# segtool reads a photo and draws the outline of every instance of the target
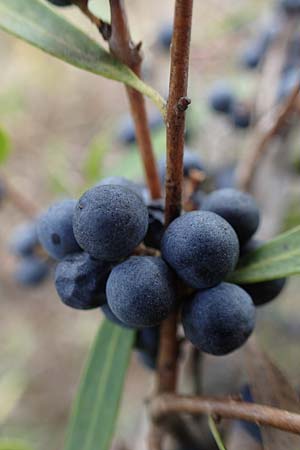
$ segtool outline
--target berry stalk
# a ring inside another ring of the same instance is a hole
[[[127,94],[129,100],[131,112],[135,125],[138,145],[142,159],[147,182],[152,198],[157,199],[161,197],[161,187],[154,154],[144,98],[142,94],[131,88],[126,88]],[[124,2],[123,0],[110,0],[111,16],[111,34],[108,41],[111,53],[128,66],[140,77],[142,58],[140,52],[141,42],[136,45],[132,42],[128,25]]]
[[[185,112],[190,102],[187,96],[190,42],[193,6],[193,0],[176,0],[175,9],[172,44],[171,47],[171,63],[169,89],[169,94],[166,123],[167,131],[167,159],[165,224],[167,226],[181,213],[182,199],[183,171],[184,135],[185,127]],[[161,339],[158,363],[157,382],[157,388],[158,392],[172,392],[176,391],[178,347],[177,335],[177,313],[175,312],[161,325]]]

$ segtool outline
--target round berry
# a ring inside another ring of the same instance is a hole
[[[18,284],[25,286],[35,286],[41,283],[45,279],[49,272],[49,267],[45,261],[35,256],[30,255],[25,257],[21,259],[14,274],[14,278]]]
[[[173,30],[173,25],[170,21],[170,23],[166,23],[162,25],[161,29],[158,32],[158,37],[157,42],[161,49],[164,50],[169,51],[172,40]]]
[[[221,113],[228,114],[230,111],[235,99],[234,93],[231,87],[225,82],[221,81],[216,82],[211,91],[209,97],[209,104],[212,110],[216,112]]]
[[[238,129],[247,129],[251,124],[251,111],[249,107],[249,106],[242,102],[234,102],[231,109],[230,114],[230,119],[233,126]]]
[[[195,296],[185,302],[182,309],[182,320],[185,336],[198,348],[207,353],[215,355],[225,355],[241,347],[246,341],[254,329],[255,321],[255,307],[249,295],[242,289],[235,285],[227,283],[222,283],[217,286],[206,290],[197,292]]]
[[[74,211],[76,204],[76,200],[66,199],[54,204],[38,218],[37,227],[38,237],[41,244],[47,253],[53,258],[57,260],[63,259],[68,254],[80,251],[80,248],[74,237],[72,221]]]
[[[260,306],[270,302],[279,296],[286,284],[287,278],[280,278],[278,279],[270,280],[254,283],[241,284],[240,286],[250,295],[253,301],[256,306]],[[244,245],[241,249],[240,253],[240,257],[246,257],[250,252],[255,250],[261,246],[264,242],[254,239],[252,239]]]
[[[193,288],[200,289],[204,289],[215,285],[219,283],[234,269],[238,259],[239,251],[239,243],[235,232],[229,223],[215,213],[203,211],[194,211],[185,214],[172,222],[167,229],[163,236],[161,248],[163,257],[176,272],[180,278]]]
[[[156,364],[159,348],[159,343],[160,331],[159,327],[148,327],[150,328],[145,328],[138,331],[137,336],[136,344],[135,346],[137,350],[139,359],[144,366],[149,369],[153,370],[156,368]]]
[[[256,231],[259,225],[260,215],[257,204],[253,197],[246,193],[230,188],[218,190],[208,195],[203,202],[201,210],[214,212],[224,218],[234,229],[239,239],[241,244],[249,240]]]
[[[109,276],[106,289],[107,301],[113,313],[124,323],[130,326],[139,328],[150,327],[157,325],[168,316],[175,306],[175,297],[173,273],[162,259],[158,257],[144,257],[134,256],[114,268]]]
[[[153,200],[147,203],[149,218],[149,226],[146,235],[144,239],[144,243],[149,247],[154,247],[152,248],[160,249],[161,240],[164,232],[164,214],[165,210],[163,200]]]
[[[10,240],[10,249],[15,255],[20,256],[27,256],[32,255],[35,249],[39,243],[36,224],[35,222],[30,222],[23,224],[19,225],[14,231]]]
[[[63,7],[72,5],[74,3],[70,0],[46,0],[50,3],[56,6]]]
[[[81,252],[66,256],[57,266],[55,276],[55,281],[56,289],[63,303],[71,307],[78,309],[89,309],[98,307],[106,302],[106,297],[105,292],[107,279],[112,266],[108,263],[93,259],[86,252]]]
[[[148,212],[146,207],[143,202],[134,192],[123,186],[111,185],[101,185],[88,190],[79,200],[76,207],[73,220],[73,227],[76,240],[83,249],[92,256],[107,261],[115,261],[121,258],[129,256],[136,246],[138,246],[145,236],[148,228]]]
[[[206,170],[205,166],[203,162],[197,153],[194,152],[187,148],[186,147],[184,152],[183,159],[183,167],[184,177],[189,177],[191,171],[193,170],[204,171]],[[166,162],[165,158],[164,158],[159,161],[159,173],[162,184],[163,183],[165,182],[166,172]]]
[[[104,314],[105,318],[116,325],[120,326],[124,328],[131,328],[131,327],[125,324],[120,320],[118,319],[111,309],[107,303],[103,304],[100,309],[103,314]]]

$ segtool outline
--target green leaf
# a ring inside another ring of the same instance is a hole
[[[226,449],[225,445],[224,445],[220,434],[218,430],[214,420],[212,416],[209,416],[208,421],[210,430],[214,438],[216,444],[219,450],[226,450]]]
[[[252,283],[280,278],[300,273],[300,225],[278,236],[242,258],[236,270],[228,277],[228,281],[239,284],[246,283]]]
[[[120,398],[134,338],[134,331],[122,328],[105,320],[101,326],[92,349],[74,406],[66,441],[65,450],[108,450],[109,448],[116,420]]]
[[[84,174],[88,183],[91,184],[99,181],[102,175],[103,167],[103,160],[106,153],[108,149],[109,141],[109,137],[106,132],[100,134],[94,139],[89,147],[83,169]]]
[[[2,439],[4,440],[0,440],[0,450],[32,450],[31,446],[30,448],[26,443],[20,441],[14,440]]]
[[[7,159],[10,153],[11,149],[11,142],[9,137],[7,133],[1,128],[0,129],[0,164],[3,164]]]
[[[152,99],[164,115],[165,112],[165,103],[160,94],[141,80],[126,66],[121,63],[105,50],[97,43],[81,31],[51,9],[46,3],[39,0],[0,0],[0,28],[20,38],[50,54],[71,64],[77,67],[110,79],[116,80],[126,84],[138,90]]]

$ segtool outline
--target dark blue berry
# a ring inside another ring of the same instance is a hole
[[[83,249],[92,256],[107,261],[115,261],[121,258],[129,256],[136,246],[138,246],[145,236],[148,228],[148,211],[142,200],[131,190],[122,186],[112,185],[98,185],[85,193],[79,200],[76,207],[73,220],[73,227],[76,240]]]
[[[281,79],[280,79],[278,88],[277,97],[278,101],[281,102],[285,100],[292,92],[298,83],[299,82],[300,70],[298,67],[291,67],[290,69],[285,71],[282,75]]]
[[[124,116],[121,120],[118,126],[118,140],[124,145],[128,145],[136,143],[136,134],[135,125],[133,119],[129,116]],[[159,113],[150,115],[149,122],[149,126],[152,131],[161,128],[163,125],[163,118]]]
[[[192,170],[205,171],[206,171],[205,165],[199,155],[193,151],[187,148],[185,148],[183,159],[183,172],[184,177],[189,177],[190,174]],[[166,170],[166,162],[165,158],[164,158],[159,161],[159,173],[162,184],[163,183],[165,182]]]
[[[271,280],[255,283],[241,284],[241,286],[251,297],[255,305],[258,306],[263,305],[277,298],[282,291],[286,284],[287,278],[278,278],[280,279]],[[250,252],[255,250],[260,247],[264,243],[258,240],[252,239],[242,247],[240,253],[240,258],[246,257]]]
[[[46,0],[50,3],[56,6],[63,7],[72,5],[74,3],[70,0]]]
[[[45,261],[38,257],[30,255],[25,257],[20,260],[18,265],[14,274],[14,278],[18,284],[25,286],[35,286],[41,283],[45,279],[49,272],[49,266]]]
[[[149,224],[148,230],[146,235],[144,239],[144,243],[149,247],[154,247],[152,248],[160,249],[161,240],[164,232],[164,205],[163,201],[159,200],[155,200],[148,202]]]
[[[221,81],[216,83],[211,90],[209,97],[209,104],[212,110],[216,112],[221,113],[228,114],[231,110],[233,104],[235,100],[235,96],[232,88],[225,82]]]
[[[168,262],[182,280],[192,287],[199,289],[204,289],[215,285],[219,283],[234,269],[238,259],[239,251],[239,243],[235,232],[229,223],[221,217],[213,212],[199,211],[195,211],[185,214],[172,222],[167,229],[163,237],[161,246],[163,258]]]
[[[28,222],[20,225],[14,230],[10,240],[10,248],[12,252],[16,255],[21,256],[28,256],[32,254],[39,243],[37,232],[37,227],[35,222]]]
[[[267,30],[262,32],[257,40],[251,43],[245,50],[242,54],[241,61],[244,66],[249,69],[254,69],[258,67],[262,62],[271,43],[273,39],[277,32],[277,27],[275,23]]]
[[[116,317],[116,316],[111,310],[111,309],[107,303],[103,305],[102,305],[100,309],[103,314],[104,314],[105,318],[116,325],[120,326],[124,328],[133,328],[125,324],[120,320]]]
[[[158,355],[159,347],[159,341],[160,331],[159,327],[148,327],[150,328],[145,328],[138,331],[137,336],[136,344],[135,346],[137,350],[139,359],[146,368],[153,370],[156,368],[156,364]]]
[[[157,325],[169,315],[175,305],[174,281],[172,272],[164,261],[158,257],[143,257],[135,256],[116,266],[112,271],[108,279],[106,291],[107,299],[109,305],[113,313],[124,323],[130,326],[139,328],[150,327]]]
[[[235,285],[227,283],[222,283],[212,288],[198,292],[190,299],[184,302],[182,310],[182,322],[186,338],[198,348],[204,352],[215,355],[225,355],[241,347],[246,341],[254,329],[255,321],[255,307],[249,295],[242,289]]]
[[[280,0],[280,2],[279,4],[281,8],[285,13],[289,15],[298,14],[300,13],[300,0]]]
[[[259,225],[260,215],[257,204],[253,197],[248,194],[234,189],[228,188],[226,189],[222,189],[215,191],[207,196],[203,202],[202,206],[202,210],[214,212],[224,218],[234,229],[239,239],[241,244],[249,240],[256,231]]]
[[[236,187],[236,164],[230,164],[223,167],[220,167],[216,172],[214,176],[214,181],[216,190],[217,189],[232,188]]]
[[[231,109],[230,114],[230,120],[232,124],[235,128],[242,129],[247,129],[251,124],[251,111],[248,105],[245,104],[241,102],[234,102]]]
[[[239,420],[239,422],[248,434],[252,436],[257,442],[261,444],[262,442],[262,435],[259,426],[252,422],[248,422],[241,420]],[[253,399],[249,385],[245,385],[242,389],[241,392],[241,396],[243,401],[251,403],[254,403]]]
[[[158,33],[158,44],[160,48],[164,50],[169,51],[172,40],[173,30],[173,24],[171,23],[164,23]]]
[[[55,281],[56,289],[63,303],[71,307],[78,309],[89,309],[98,307],[106,302],[106,282],[112,266],[108,263],[93,259],[86,252],[81,252],[69,255],[62,260],[57,266],[55,274]]]
[[[38,237],[41,244],[49,255],[53,258],[58,260],[62,259],[68,254],[80,251],[80,248],[74,237],[72,220],[77,200],[65,199],[54,204],[45,212],[39,217],[37,224]]]

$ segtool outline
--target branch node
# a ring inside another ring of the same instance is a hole
[[[178,101],[176,107],[175,105],[175,110],[177,114],[180,113],[185,112],[188,108],[191,103],[191,99],[189,97],[185,96],[181,97],[180,98]]]

